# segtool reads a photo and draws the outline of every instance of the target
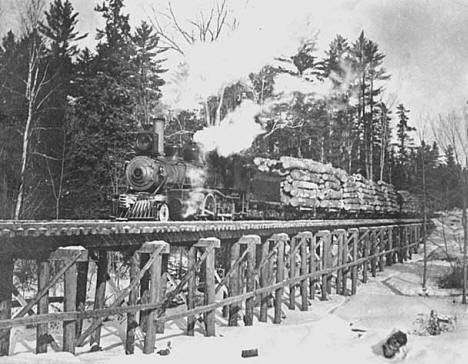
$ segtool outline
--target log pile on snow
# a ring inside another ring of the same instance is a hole
[[[280,188],[281,202],[286,205],[294,207],[311,208],[320,208],[334,211],[343,209],[349,213],[399,213],[398,195],[393,186],[383,181],[375,182],[368,180],[359,174],[348,175],[344,170],[333,167],[329,164],[324,164],[308,159],[288,157],[282,157],[278,160],[256,157],[254,163],[259,171],[279,175],[283,177]],[[414,203],[414,198],[404,197],[407,203],[404,213],[413,214],[417,209]]]

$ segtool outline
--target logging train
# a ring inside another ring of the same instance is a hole
[[[113,217],[120,219],[148,219],[161,221],[190,219],[213,220],[256,219],[283,219],[338,218],[408,217],[417,215],[420,208],[419,199],[404,191],[395,191],[393,186],[382,181],[376,182],[370,181],[358,174],[349,175],[343,170],[308,159],[282,157],[278,160],[257,157],[248,159],[238,156],[223,159],[215,153],[202,154],[197,144],[187,144],[181,149],[164,145],[164,119],[160,118],[155,120],[152,126],[137,133],[135,145],[135,157],[128,162],[126,169],[126,182],[128,186],[125,192],[113,196]]]

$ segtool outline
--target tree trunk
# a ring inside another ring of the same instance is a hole
[[[20,216],[21,212],[24,195],[24,189],[26,181],[26,170],[28,155],[30,131],[32,122],[34,106],[35,81],[37,81],[37,69],[35,70],[36,59],[34,45],[29,62],[28,71],[28,77],[26,87],[26,98],[28,102],[28,109],[25,129],[23,135],[23,140],[20,175],[20,184],[17,195],[14,219],[18,220]],[[34,77],[33,75],[34,71],[36,71]]]
[[[463,278],[462,299],[462,303],[465,304],[467,303],[466,299],[467,281],[467,239],[468,241],[467,232],[467,215],[466,211],[467,207],[467,182],[468,184],[467,175],[467,169],[466,171],[467,166],[464,167],[466,168],[462,171],[463,175],[462,179],[463,187],[463,212],[462,216],[463,218]]]
[[[427,286],[427,254],[426,231],[427,216],[426,207],[426,187],[425,164],[425,155],[423,147],[422,158],[422,172],[423,194],[423,225],[424,223],[423,230],[423,235],[424,239],[423,244],[423,265],[424,263],[423,270],[423,290],[426,290]]]

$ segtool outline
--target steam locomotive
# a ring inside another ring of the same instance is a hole
[[[128,188],[126,192],[113,197],[113,216],[120,219],[146,219],[163,221],[187,219],[233,219],[240,200],[240,194],[224,188],[217,183],[215,187],[209,187],[213,180],[212,174],[207,168],[206,162],[202,157],[197,143],[187,144],[182,150],[182,157],[177,149],[164,148],[164,118],[154,119],[153,129],[142,130],[137,133],[135,145],[136,156],[129,162],[126,168],[126,179]]]
[[[154,119],[152,127],[137,132],[135,147],[135,157],[128,162],[126,169],[126,180],[128,187],[124,193],[113,196],[113,217],[118,219],[149,220],[165,221],[190,219],[213,220],[252,219],[285,219],[326,218],[375,216],[376,210],[371,207],[372,215],[368,210],[362,209],[354,214],[330,204],[316,208],[310,208],[302,206],[293,206],[285,202],[282,189],[287,183],[283,175],[260,170],[250,161],[241,157],[219,158],[216,153],[202,154],[197,144],[187,144],[180,150],[164,145],[164,118]],[[399,209],[381,209],[378,215],[388,217],[402,215],[401,200]],[[312,182],[300,182],[300,184],[310,186]],[[317,163],[310,160],[303,160],[309,163]],[[324,185],[334,185],[331,181]],[[375,194],[377,200],[378,190]],[[291,201],[300,200],[292,198]]]

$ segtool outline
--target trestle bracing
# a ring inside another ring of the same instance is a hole
[[[82,345],[91,334],[91,344],[100,346],[100,328],[105,317],[120,313],[127,314],[127,339],[124,345],[126,353],[133,354],[136,334],[144,339],[143,353],[153,353],[156,335],[163,332],[165,321],[187,317],[187,335],[193,335],[197,315],[204,314],[205,336],[215,336],[215,310],[222,307],[229,307],[228,325],[237,325],[242,307],[246,307],[243,316],[245,325],[252,325],[254,320],[254,308],[257,303],[260,307],[259,321],[267,322],[269,302],[274,295],[273,323],[281,324],[285,300],[290,309],[295,309],[297,296],[300,295],[300,309],[307,312],[318,288],[322,300],[328,300],[333,283],[338,295],[356,294],[359,279],[358,272],[362,269],[362,281],[367,283],[369,271],[374,276],[386,266],[405,261],[416,251],[421,240],[420,224],[403,224],[355,228],[298,232],[290,236],[284,233],[277,233],[268,238],[252,235],[243,235],[233,243],[229,242],[229,270],[215,287],[215,250],[222,245],[218,238],[203,238],[190,246],[188,253],[188,271],[174,290],[167,292],[169,245],[162,241],[145,243],[134,251],[131,259],[130,284],[120,292],[108,308],[104,308],[106,284],[108,278],[109,252],[97,251],[90,256],[97,259],[96,292],[93,311],[85,311],[88,251],[81,247],[58,248],[47,260],[41,257],[38,261],[38,294],[17,313],[15,319],[11,319],[13,261],[3,257],[0,267],[0,355],[9,355],[9,328],[30,323],[37,325],[36,353],[47,352],[47,321],[52,317],[63,322],[63,350],[75,353],[75,345]],[[48,291],[64,275],[64,312],[48,314]],[[167,306],[187,286],[187,312],[165,312]],[[50,278],[50,261],[59,260],[63,263],[54,276]],[[219,301],[215,301],[215,294],[227,285],[228,296]],[[81,320],[92,318],[91,324],[81,330]],[[37,314],[27,318],[20,318],[28,314],[37,303]],[[128,305],[120,307],[126,299]]]

